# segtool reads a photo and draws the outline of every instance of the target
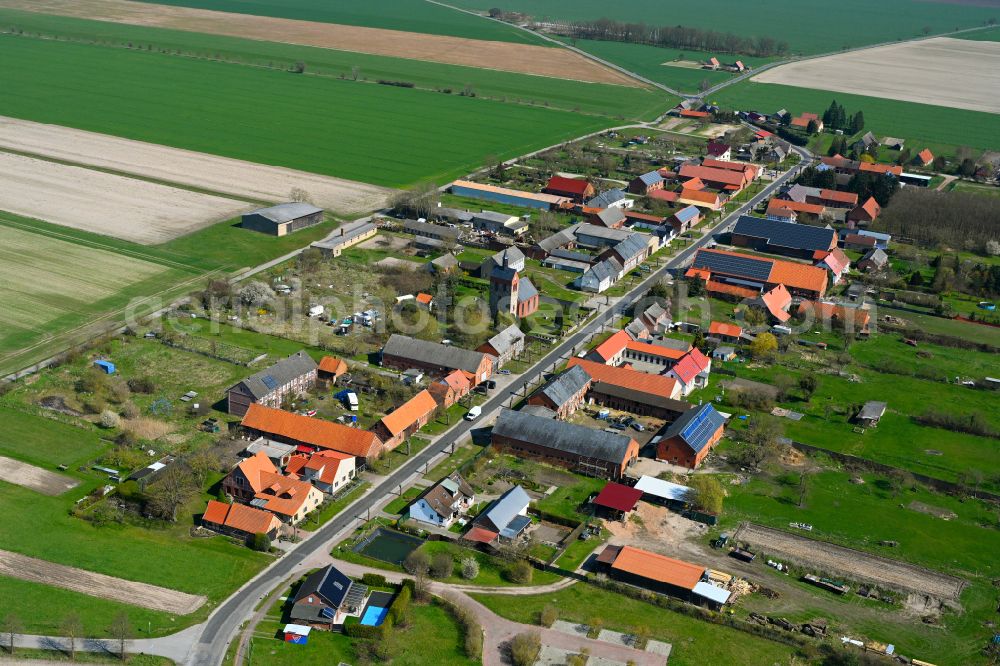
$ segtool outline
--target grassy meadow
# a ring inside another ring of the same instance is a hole
[[[251,66],[289,68],[296,62],[305,62],[307,74],[331,77],[353,77],[353,69],[357,68],[360,77],[371,82],[379,80],[407,81],[422,89],[433,90],[451,89],[456,95],[469,86],[478,97],[518,104],[545,106],[549,108],[631,119],[653,118],[675,101],[661,93],[634,87],[588,83],[544,77],[337,50],[115,23],[0,9],[0,26],[9,25],[33,33],[85,42],[98,41],[107,46],[152,45],[154,50],[180,51],[186,57],[232,61]]]
[[[189,7],[237,13],[395,30],[487,40],[539,45],[546,46],[547,42],[514,27],[474,16],[422,0],[377,0],[365,3],[330,2],[325,0],[141,0],[158,4]]]
[[[329,79],[151,53],[21,37],[2,36],[5,66],[0,72],[0,84],[6,92],[0,104],[0,114],[56,124],[273,165],[396,187],[429,180],[444,182],[479,166],[489,156],[510,157],[609,125],[606,118],[411,89]]]
[[[923,2],[916,0],[892,0],[876,3],[865,0],[844,0],[833,8],[788,0],[775,0],[764,5],[743,3],[736,0],[712,0],[700,3],[665,3],[659,0],[629,0],[610,6],[602,0],[516,0],[502,4],[503,9],[528,13],[536,20],[557,20],[561,21],[592,20],[608,17],[621,22],[642,22],[650,25],[687,26],[755,37],[768,36],[788,42],[792,53],[813,54],[878,43],[923,36],[925,27],[932,34],[984,25],[988,19],[999,17],[995,7],[981,7],[963,4],[960,8],[946,2]],[[483,11],[495,6],[494,0],[452,0],[455,6]]]
[[[878,137],[889,135],[904,138],[913,151],[929,147],[935,155],[954,155],[960,145],[980,150],[996,149],[995,137],[1000,136],[1000,114],[994,114],[806,88],[743,81],[713,94],[711,101],[723,107],[771,113],[780,108],[786,108],[795,115],[804,112],[823,113],[834,99],[852,112],[863,110],[866,131],[870,130]]]

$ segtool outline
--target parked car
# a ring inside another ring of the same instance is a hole
[[[643,424],[637,421],[633,421],[635,422],[631,423],[631,427],[635,430],[639,432],[644,432],[645,428]]]
[[[499,372],[499,374],[504,375],[510,375],[511,373],[512,372],[508,369],[501,369]]]
[[[627,426],[623,424],[619,423],[612,423],[611,425],[610,423],[610,428],[621,431],[627,429]]]
[[[469,421],[474,421],[477,417],[481,415],[482,410],[480,406],[477,405],[472,407],[467,413],[464,418]]]

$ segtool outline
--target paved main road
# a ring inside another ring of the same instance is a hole
[[[353,523],[358,515],[364,514],[384,499],[387,492],[393,491],[422,469],[431,459],[468,436],[473,423],[462,421],[383,480],[366,495],[344,510],[282,557],[220,605],[200,628],[200,632],[183,663],[200,666],[220,664],[230,640],[234,638],[239,627],[252,613],[257,602],[291,574],[303,561]],[[627,310],[670,270],[682,266],[698,248],[709,242],[713,234],[728,230],[739,215],[751,209],[799,172],[813,156],[802,148],[795,148],[802,158],[801,163],[769,184],[749,201],[726,217],[708,234],[695,242],[631,290],[610,309],[599,314],[596,318],[566,339],[533,365],[523,376],[525,381],[533,381],[546,369],[572,353],[618,314]],[[523,383],[519,382],[495,393],[483,406],[483,413],[488,414],[507,404]]]

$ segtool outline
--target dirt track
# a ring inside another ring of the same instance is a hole
[[[79,482],[70,477],[59,474],[16,460],[2,456],[0,456],[0,480],[27,488],[46,495],[58,495],[76,486]]]
[[[445,63],[602,83],[641,87],[641,83],[567,49],[445,36],[233,13],[114,0],[0,0],[0,6],[23,10],[131,24],[230,36]]]
[[[786,558],[814,568],[819,572],[849,576],[857,580],[870,581],[935,597],[939,599],[957,601],[966,583],[961,579],[900,561],[874,555],[813,539],[745,522],[732,537],[736,541],[747,542],[763,549],[766,554]]]
[[[113,601],[180,615],[190,614],[206,602],[206,597],[199,595],[193,595],[148,584],[126,580],[38,559],[7,551],[0,550],[0,575],[54,586]]]
[[[1000,42],[965,40],[942,37],[879,47],[787,64],[767,70],[753,77],[753,81],[818,89],[994,113],[1000,112]],[[824,109],[800,109],[820,113]]]
[[[144,244],[160,243],[234,216],[255,206],[248,203],[74,166],[70,166],[0,151],[0,209],[66,226]]]
[[[293,187],[307,191],[315,204],[346,216],[372,211],[384,206],[392,190],[363,183],[164,146],[75,129],[0,116],[0,147],[68,162],[102,168],[243,198],[274,203],[287,201]]]

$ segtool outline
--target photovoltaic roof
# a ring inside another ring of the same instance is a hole
[[[706,403],[700,407],[684,412],[666,431],[663,435],[665,439],[680,436],[695,453],[700,452],[719,428],[725,424],[725,419],[710,403]]]
[[[795,249],[812,250],[829,250],[834,243],[835,231],[831,229],[803,224],[783,222],[743,215],[739,218],[733,230],[733,234],[740,234],[755,238],[765,239],[771,245]]]
[[[772,261],[747,256],[719,253],[703,250],[699,250],[696,254],[691,267],[702,269],[706,269],[714,273],[739,276],[766,282],[771,272]]]

